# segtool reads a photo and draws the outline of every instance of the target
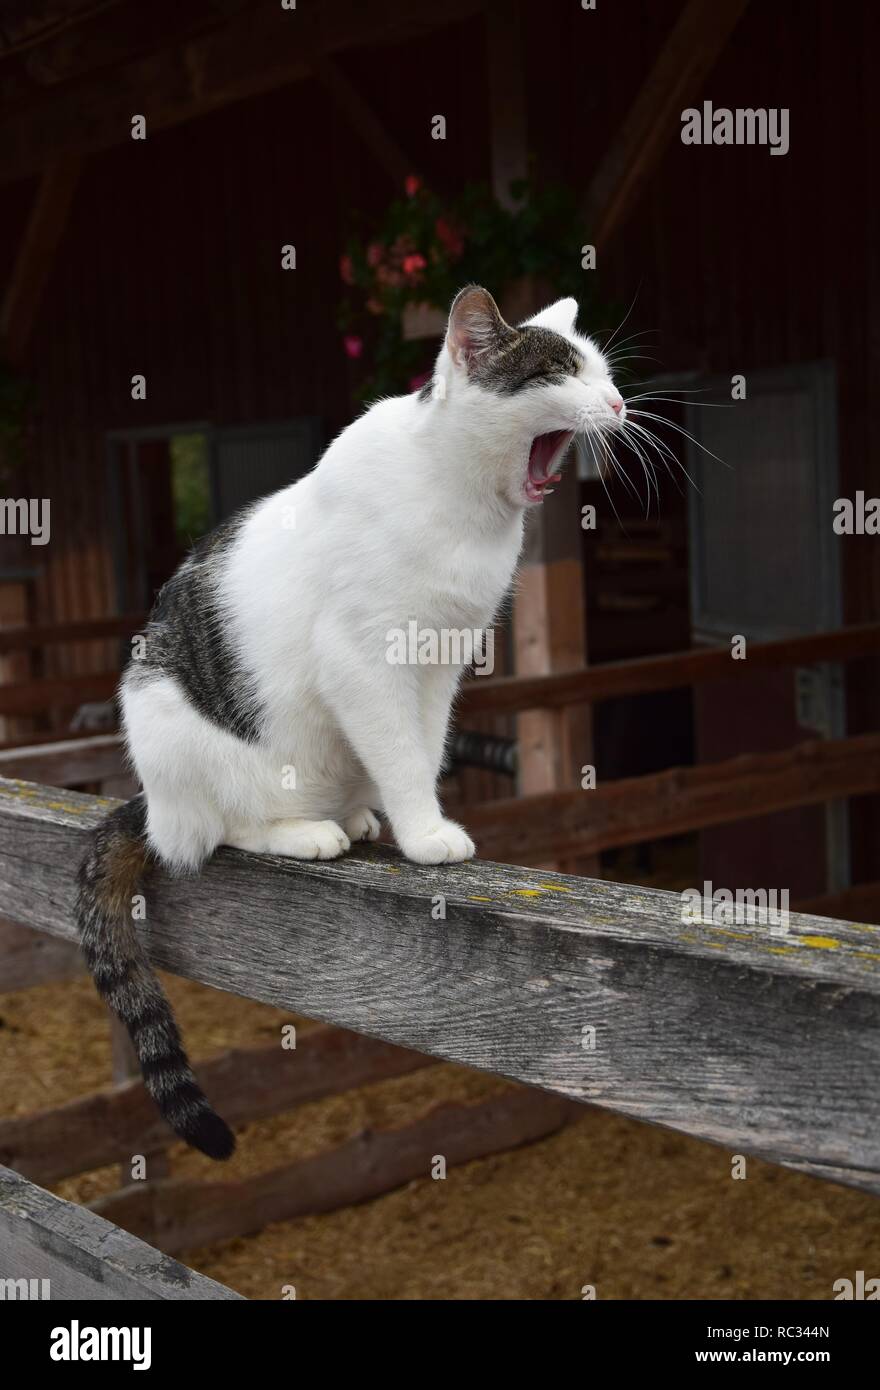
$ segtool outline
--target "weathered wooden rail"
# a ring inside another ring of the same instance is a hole
[[[128,1300],[145,1301],[239,1299],[241,1295],[192,1270],[107,1221],[99,1215],[49,1193],[8,1168],[0,1167],[0,1278],[4,1283],[3,1300],[44,1296],[38,1285],[47,1280],[45,1295],[54,1300]],[[32,1280],[38,1283],[32,1294],[26,1286]]]
[[[734,927],[684,922],[679,895],[482,863],[428,869],[409,865],[383,846],[371,846],[332,863],[308,864],[223,849],[197,879],[173,880],[159,873],[149,885],[145,940],[155,964],[178,974],[433,1056],[446,1058],[850,1185],[880,1191],[880,928],[792,914],[786,932],[748,923]],[[71,941],[74,870],[88,830],[113,803],[28,784],[0,783],[0,913]],[[445,921],[431,915],[439,897],[445,901]]]

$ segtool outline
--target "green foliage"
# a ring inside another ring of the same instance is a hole
[[[485,285],[499,300],[517,280],[528,275],[549,282],[556,297],[574,295],[588,317],[595,306],[594,274],[581,268],[582,221],[573,190],[563,185],[535,186],[523,180],[511,185],[514,208],[502,207],[485,184],[469,184],[455,199],[443,199],[412,178],[407,181],[407,196],[391,202],[381,226],[351,238],[339,265],[342,279],[352,290],[340,306],[338,322],[350,355],[371,360],[372,372],[358,393],[362,400],[406,390],[412,374],[426,367],[426,344],[403,340],[403,313],[409,305],[425,304],[446,311],[457,290],[470,282]]]
[[[203,434],[195,434],[173,436],[170,443],[171,478],[176,538],[181,548],[187,549],[211,528],[212,520],[207,440]]]

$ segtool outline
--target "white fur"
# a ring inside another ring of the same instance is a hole
[[[309,476],[254,506],[235,540],[218,589],[230,638],[244,669],[253,676],[265,714],[258,742],[247,744],[199,715],[172,677],[123,684],[124,722],[130,753],[148,798],[148,837],[157,855],[172,868],[196,868],[220,843],[305,858],[328,858],[344,851],[353,838],[375,838],[379,826],[368,807],[385,812],[403,853],[422,864],[469,858],[475,847],[463,829],[444,817],[435,791],[460,668],[391,664],[386,659],[388,632],[416,619],[421,629],[488,629],[513,578],[522,540],[525,472],[532,438],[551,429],[581,430],[618,424],[610,404],[618,397],[598,348],[574,333],[575,301],[561,300],[530,320],[565,334],[587,358],[579,379],[509,397],[477,388],[445,344],[437,360],[435,382],[443,383],[429,403],[412,395],[380,401],[340,434]]]

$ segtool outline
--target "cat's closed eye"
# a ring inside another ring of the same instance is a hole
[[[566,374],[562,368],[555,371],[539,370],[523,378],[521,385],[532,384],[551,384],[558,383],[563,380]]]

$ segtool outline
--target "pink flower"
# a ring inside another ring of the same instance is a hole
[[[435,233],[445,250],[452,256],[460,256],[464,249],[464,239],[460,231],[447,220],[441,217],[435,222]]]
[[[411,198],[415,196],[422,186],[422,181],[416,174],[409,174],[405,180],[405,189],[407,196]]]
[[[344,283],[351,285],[355,284],[354,275],[354,268],[351,256],[347,254],[343,254],[340,259],[339,266],[340,276]]]
[[[382,244],[374,242],[370,244],[367,250],[366,257],[368,265],[372,268],[377,267],[383,259],[384,255],[384,248]]]
[[[353,359],[357,359],[362,355],[363,347],[363,341],[359,336],[353,335],[346,335],[343,340],[346,354]]]
[[[414,253],[404,257],[402,264],[403,271],[408,276],[415,279],[425,267],[427,263],[424,257],[418,253]]]
[[[369,312],[377,316],[384,313],[384,307],[380,300],[379,300],[374,297],[370,297],[366,302],[366,307]]]

